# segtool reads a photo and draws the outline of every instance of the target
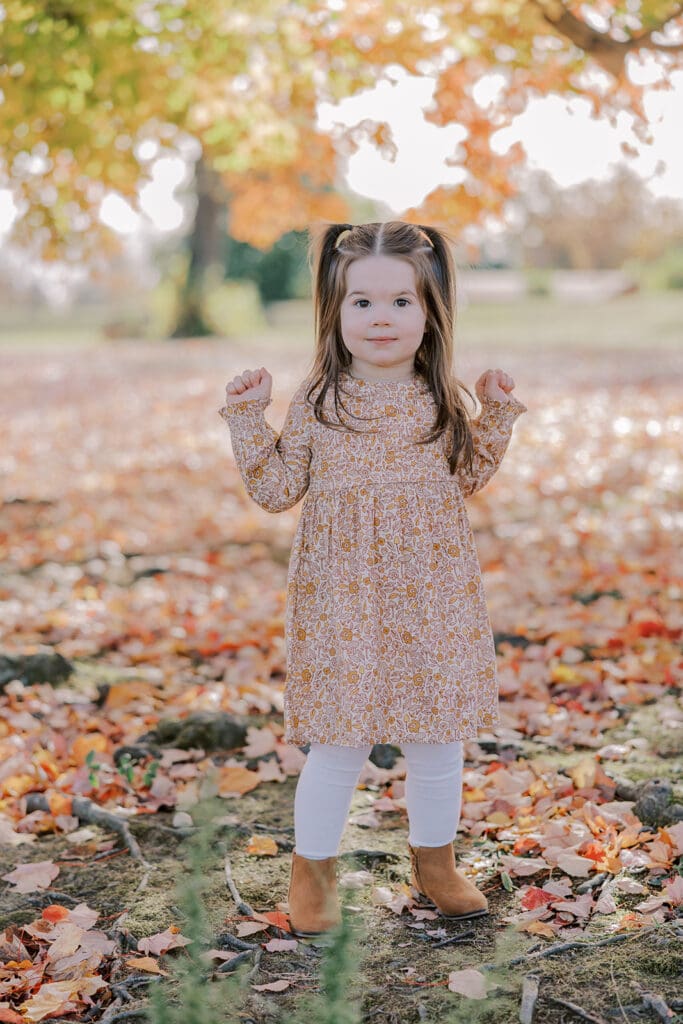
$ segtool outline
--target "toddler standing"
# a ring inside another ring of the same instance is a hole
[[[226,404],[218,411],[230,428],[234,456],[249,495],[264,509],[277,513],[305,498],[292,546],[288,572],[285,631],[287,664],[284,698],[285,742],[310,746],[294,799],[295,839],[289,889],[290,923],[295,934],[315,936],[341,920],[335,881],[338,849],[359,774],[375,743],[396,743],[405,755],[412,891],[417,899],[448,917],[468,918],[488,913],[487,898],[455,865],[453,845],[462,806],[463,740],[499,723],[496,655],[478,559],[464,499],[482,488],[497,470],[510,441],[513,425],[526,406],[511,394],[515,381],[501,369],[486,370],[474,385],[483,410],[475,421],[468,416],[460,391],[471,393],[452,372],[456,272],[447,236],[436,229],[399,221],[328,225],[313,234],[309,254],[313,276],[316,338],[312,370],[296,389],[279,436],[263,417],[271,400],[272,377],[264,367],[237,375],[226,387]]]

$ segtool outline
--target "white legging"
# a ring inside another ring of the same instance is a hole
[[[360,771],[372,752],[372,745],[360,748],[311,743],[306,762],[299,776],[294,801],[295,849],[298,854],[310,859],[323,859],[337,854]],[[463,749],[462,740],[449,743],[401,743],[401,749],[406,761],[405,797],[409,822],[409,842],[414,846],[440,846],[454,840],[460,818],[462,797]]]

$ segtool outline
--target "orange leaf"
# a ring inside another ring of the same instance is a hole
[[[273,925],[281,930],[290,931],[289,919],[287,914],[277,911],[263,913],[255,912],[252,916],[254,920],[262,921],[268,924]]]
[[[532,910],[544,904],[548,904],[557,899],[557,896],[538,887],[531,886],[524,892],[520,902],[524,910]]]
[[[125,960],[125,964],[131,968],[161,975],[168,976],[168,972],[163,970],[152,957],[143,957],[139,958],[132,958]]]
[[[262,856],[275,856],[278,852],[277,844],[273,838],[269,836],[264,836],[257,835],[252,836],[247,847],[247,853]]]
[[[135,679],[113,684],[109,688],[104,706],[108,710],[128,707],[132,702],[144,699],[151,700],[156,690],[155,686],[145,680]]]
[[[517,839],[513,847],[512,853],[517,856],[521,856],[540,846],[538,840],[528,836],[523,836]]]
[[[520,930],[532,934],[538,934],[550,938],[554,938],[556,934],[555,930],[549,925],[541,921],[532,921],[522,927]]]
[[[39,748],[34,754],[32,760],[34,765],[40,768],[40,770],[53,781],[60,773],[60,769],[52,752],[43,748]]]
[[[259,774],[239,765],[229,765],[223,767],[219,773],[217,782],[218,788],[218,794],[222,797],[241,795],[255,788],[260,784],[261,780]]]
[[[109,743],[106,736],[100,733],[95,732],[86,734],[77,738],[72,745],[71,752],[71,758],[77,764],[84,764],[87,756],[91,751],[103,753],[108,749]]]
[[[66,908],[57,904],[50,904],[45,907],[42,912],[42,918],[51,922],[54,923],[69,917],[70,911]]]
[[[37,780],[34,776],[27,774],[9,776],[1,781],[0,786],[0,793],[7,796],[14,797],[19,797],[30,791],[38,786]]]
[[[55,817],[59,815],[70,815],[72,811],[72,796],[56,791],[49,791],[46,795],[51,815]]]
[[[24,1024],[24,1018],[9,1007],[0,1007],[0,1021],[3,1024]]]

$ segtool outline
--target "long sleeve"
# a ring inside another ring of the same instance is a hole
[[[485,397],[482,401],[482,409],[477,419],[471,424],[474,446],[473,467],[470,473],[463,466],[456,470],[462,494],[467,497],[482,489],[498,469],[511,439],[513,426],[519,415],[527,411],[527,407],[512,394],[507,401]]]
[[[265,511],[278,512],[294,506],[305,494],[309,486],[309,468],[311,457],[309,422],[304,396],[306,384],[299,384],[291,401],[279,436],[266,420],[264,414],[265,408],[272,402],[272,398],[247,399],[221,407],[218,411],[230,430],[234,458],[248,493]]]

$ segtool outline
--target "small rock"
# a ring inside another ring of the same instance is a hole
[[[633,811],[644,824],[655,826],[661,825],[668,821],[668,811],[673,798],[673,787],[669,780],[663,779],[653,779],[645,782],[640,789]]]
[[[13,657],[5,655],[0,657],[0,693],[7,683],[14,679],[18,679],[26,685],[45,683],[56,685],[68,679],[74,670],[73,665],[58,652],[44,652],[36,654]]]
[[[223,712],[199,712],[182,719],[162,719],[157,725],[156,729],[139,738],[136,743],[142,744],[155,742],[162,746],[170,746],[184,750],[200,748],[206,751],[229,750],[242,746],[246,743],[247,729],[250,724],[249,719],[241,719]]]
[[[381,769],[392,769],[401,753],[400,747],[390,744],[378,744],[373,746],[369,759],[375,766]]]

